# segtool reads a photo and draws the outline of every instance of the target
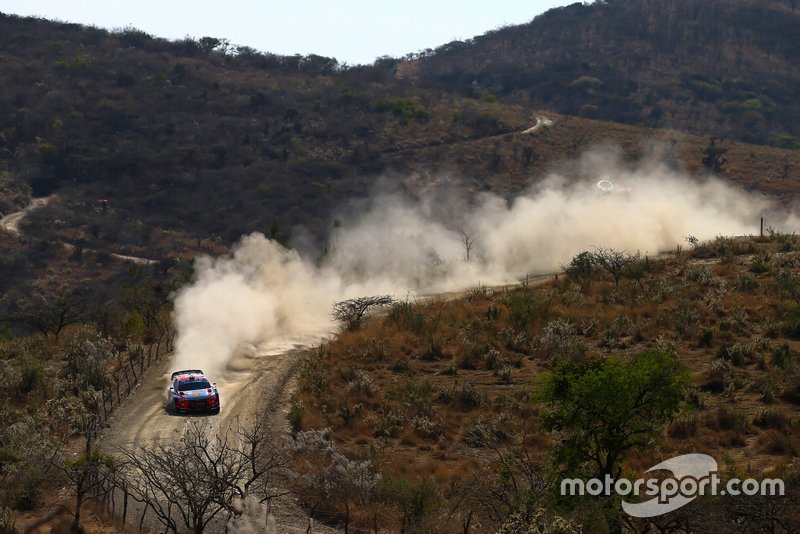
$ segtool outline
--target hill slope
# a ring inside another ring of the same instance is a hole
[[[630,165],[658,156],[693,175],[707,172],[702,162],[710,140],[683,134],[694,124],[675,115],[675,130],[657,130],[545,112],[554,125],[525,134],[544,112],[509,99],[427,86],[403,76],[409,63],[382,60],[368,67],[342,68],[333,59],[316,56],[281,57],[242,47],[229,51],[222,41],[210,38],[169,42],[130,28],[114,32],[36,19],[0,16],[0,169],[0,212],[21,209],[31,197],[58,193],[45,208],[29,214],[21,224],[22,236],[3,235],[0,269],[5,309],[10,301],[26,302],[32,280],[52,280],[59,294],[68,294],[76,283],[84,293],[107,278],[88,275],[87,271],[125,274],[126,266],[108,260],[109,252],[171,261],[205,252],[219,252],[248,232],[259,231],[288,242],[299,228],[320,251],[331,228],[348,202],[387,184],[414,193],[447,176],[467,197],[487,189],[508,197],[557,170],[574,179],[597,180],[577,163],[579,154],[594,146],[618,146],[620,160]],[[724,165],[716,172],[746,188],[794,199],[800,152],[725,142]],[[527,25],[478,38],[470,49],[441,52],[419,63],[429,69],[446,64],[456,70],[461,61],[486,62],[489,73],[498,63],[482,59],[481,43],[527,31]],[[611,5],[595,5],[552,11],[531,23],[556,35],[564,23],[592,15],[596,21]],[[529,68],[522,62],[517,74],[526,76]],[[109,210],[101,210],[100,199],[108,199]],[[57,291],[40,282],[45,293]],[[81,250],[98,251],[83,258]]]
[[[697,134],[727,135],[744,141],[800,148],[798,125],[800,117],[800,74],[793,66],[800,49],[800,10],[795,0],[712,0],[700,3],[689,0],[608,0],[553,9],[524,25],[503,28],[464,42],[453,42],[401,64],[401,72],[434,86],[476,94],[493,95],[502,99],[571,114],[642,125],[681,128]]]

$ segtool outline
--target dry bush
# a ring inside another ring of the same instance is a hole
[[[553,319],[547,323],[540,335],[536,337],[534,344],[541,354],[551,360],[570,359],[579,359],[583,357],[587,350],[585,342],[581,339],[577,337],[575,325],[563,319]]]
[[[368,373],[362,369],[353,368],[345,377],[347,390],[351,392],[368,396],[374,395],[377,391],[377,387]]]
[[[791,419],[784,413],[780,411],[772,409],[760,411],[753,420],[753,423],[757,426],[764,429],[773,429],[781,431],[786,431],[790,429],[792,425]]]
[[[800,449],[800,443],[793,437],[775,429],[768,429],[767,431],[760,433],[757,439],[758,449],[762,452],[772,455],[786,455],[797,456]]]
[[[722,431],[732,431],[738,434],[747,434],[751,433],[751,428],[745,413],[730,406],[723,405],[717,408],[717,410],[706,415],[706,426],[712,429]]]

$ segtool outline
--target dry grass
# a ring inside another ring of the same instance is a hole
[[[301,373],[299,398],[304,406],[297,429],[331,427],[335,441],[361,456],[370,454],[385,475],[399,477],[433,477],[442,488],[477,475],[484,466],[481,436],[490,435],[502,442],[526,429],[533,437],[532,454],[545,459],[552,441],[541,428],[540,409],[531,396],[552,358],[630,355],[652,348],[674,352],[693,378],[694,386],[687,394],[683,413],[669,426],[655,452],[636,453],[623,464],[625,473],[645,470],[659,457],[691,452],[706,452],[750,469],[775,470],[791,463],[800,446],[800,347],[793,324],[796,304],[776,283],[780,270],[798,275],[798,266],[778,268],[793,253],[779,251],[796,245],[794,237],[773,236],[762,239],[710,243],[654,263],[643,282],[645,291],[626,279],[616,289],[612,280],[597,277],[588,288],[577,287],[565,275],[538,286],[497,291],[477,290],[458,300],[428,300],[397,305],[384,316],[375,317],[356,332],[344,332],[318,351],[307,365],[314,373]]]

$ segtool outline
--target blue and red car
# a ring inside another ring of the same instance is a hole
[[[210,382],[202,370],[178,370],[171,374],[171,383],[166,392],[166,408],[168,412],[179,414],[186,413],[207,413],[218,414],[220,410],[220,398],[216,383]]]

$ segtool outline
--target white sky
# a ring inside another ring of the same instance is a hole
[[[229,39],[232,43],[279,54],[312,53],[333,57],[348,64],[367,63],[382,55],[398,56],[441,45],[456,39],[470,38],[502,25],[525,23],[552,7],[568,5],[580,0],[463,0],[459,1],[421,0],[384,1],[378,0],[214,0],[0,0],[0,12],[28,16],[32,15],[112,29],[131,25],[153,35],[170,39],[209,36]]]

